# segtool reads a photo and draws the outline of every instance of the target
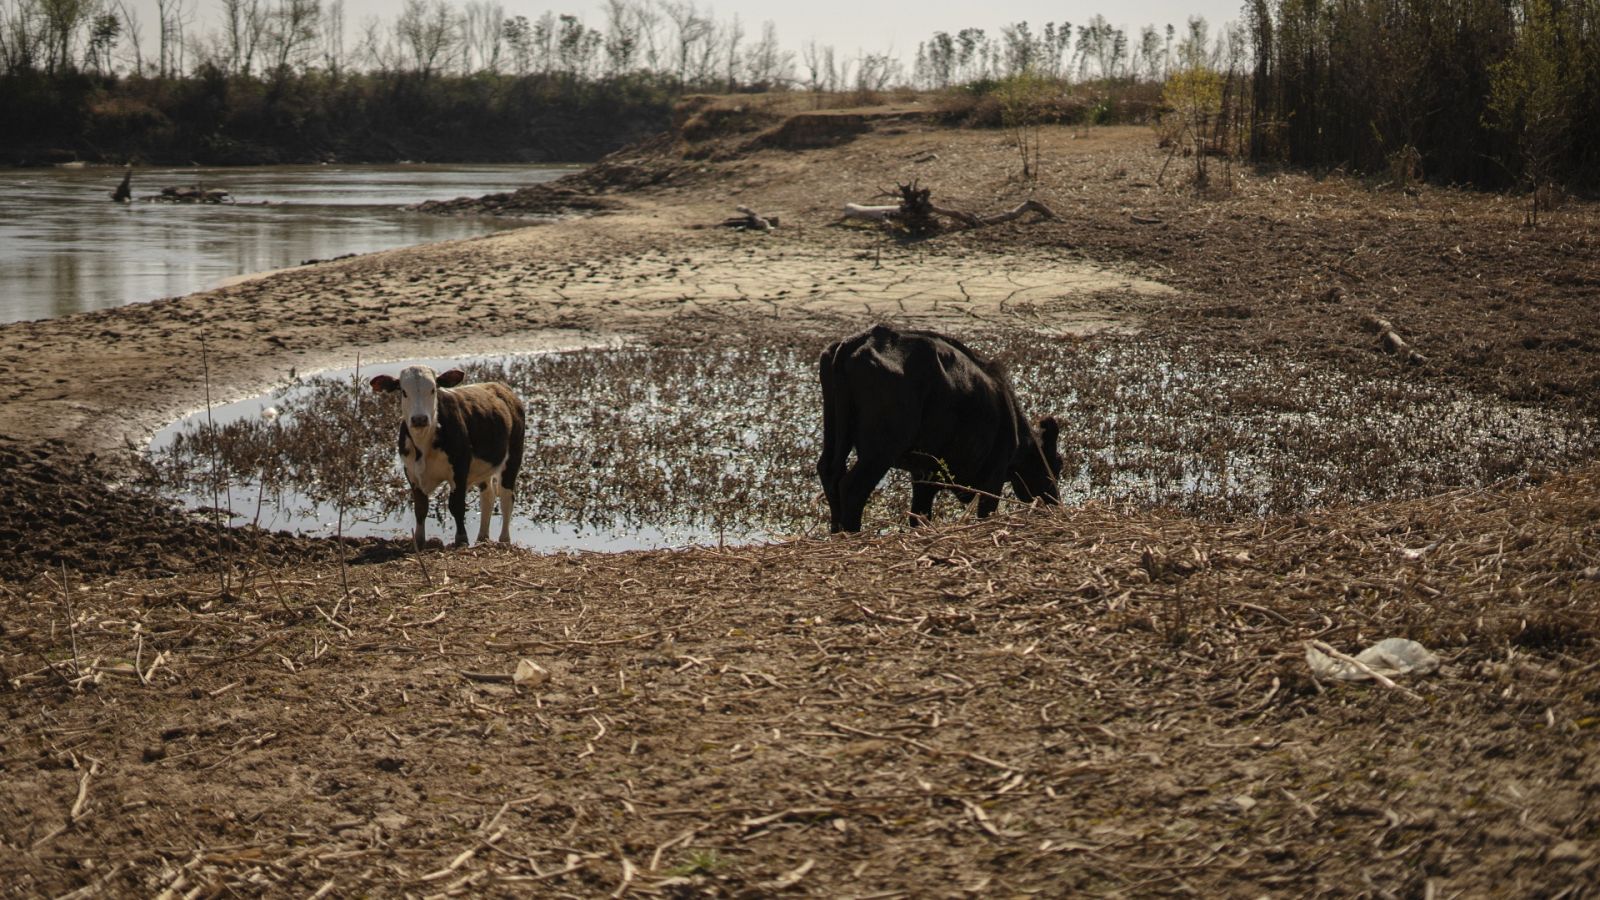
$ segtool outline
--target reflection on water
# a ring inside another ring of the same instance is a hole
[[[330,166],[136,169],[132,185],[135,198],[156,194],[165,186],[197,184],[229,191],[235,204],[113,203],[109,198],[123,175],[119,168],[0,169],[0,278],[7,288],[0,298],[0,322],[53,317],[202,290],[237,275],[296,265],[303,261],[473,236],[519,223],[487,217],[447,218],[404,211],[402,205],[508,190],[553,179],[570,170],[561,167],[521,165],[401,166]]]

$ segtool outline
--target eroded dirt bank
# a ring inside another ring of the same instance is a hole
[[[1023,196],[1003,134],[943,131],[901,119],[837,145],[799,152],[733,137],[626,158],[628,191],[605,194],[613,212],[471,241],[340,261],[156,304],[0,329],[0,358],[13,392],[0,409],[9,504],[37,512],[6,524],[21,559],[0,588],[1,819],[0,881],[24,896],[88,892],[309,895],[470,893],[955,896],[977,893],[1552,895],[1593,882],[1599,859],[1600,476],[1591,462],[1570,473],[1525,473],[1489,489],[1228,524],[1098,505],[883,537],[670,553],[545,557],[496,547],[339,567],[317,541],[239,551],[224,589],[201,542],[216,542],[199,524],[128,543],[150,527],[134,499],[67,507],[75,484],[97,495],[156,423],[203,403],[207,384],[217,397],[241,396],[305,368],[599,335],[690,347],[780,328],[816,341],[880,317],[964,332],[1125,333],[1300,355],[1339,372],[1422,379],[1463,391],[1593,414],[1600,399],[1600,260],[1594,207],[1575,205],[1526,230],[1513,200],[1428,188],[1416,196],[1300,174],[1237,172],[1231,191],[1204,194],[1155,180],[1164,161],[1147,132],[1047,133],[1040,196],[1063,216],[906,244],[831,223],[836,206],[917,176],[947,203],[995,210]],[[1310,682],[1302,642],[1317,638],[1350,652],[1384,636],[1411,636],[1442,653],[1444,673],[1397,690]],[[772,236],[711,229],[738,202],[784,217]],[[1362,321],[1385,317],[1427,360],[1410,366],[1383,352]],[[63,591],[54,546],[128,544],[100,567],[70,565]],[[473,680],[463,673],[508,674],[525,657],[551,672],[539,687]]]

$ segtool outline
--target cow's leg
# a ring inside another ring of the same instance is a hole
[[[420,551],[425,547],[425,526],[429,505],[429,498],[428,494],[413,486],[412,495],[415,517],[414,540],[416,549]]]
[[[465,525],[466,503],[467,489],[465,485],[465,478],[460,478],[452,486],[448,502],[448,506],[456,527],[454,546],[463,547],[468,545],[468,537]]]
[[[830,533],[836,533],[841,530],[839,524],[838,481],[834,479],[828,464],[831,454],[829,449],[824,449],[818,460],[817,471],[829,509],[830,519]]]
[[[510,543],[510,529],[514,489],[503,485],[498,489],[501,517],[501,529],[499,539],[500,543]]]
[[[911,513],[909,519],[910,526],[915,527],[930,524],[932,520],[932,511],[933,505],[940,488],[921,480],[914,480],[912,487]]]
[[[850,468],[843,478],[839,488],[840,506],[836,530],[855,532],[860,531],[862,514],[870,495],[891,467],[891,461],[859,457],[856,464]]]
[[[997,510],[1000,496],[1004,484],[1003,480],[995,480],[979,486],[979,490],[977,506],[977,514],[980,519],[990,516]]]
[[[496,479],[490,479],[481,485],[479,489],[481,516],[477,542],[482,543],[488,540],[491,526],[491,519],[494,509],[496,498],[499,492],[496,483]]]
[[[822,391],[823,421],[822,449],[817,464],[817,472],[829,509],[831,534],[840,532],[840,486],[848,459],[852,428],[850,422],[850,404],[847,391],[835,385],[834,362],[840,344],[836,341],[825,349],[819,360],[819,374]]]

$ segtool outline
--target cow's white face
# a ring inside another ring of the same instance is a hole
[[[402,419],[420,446],[428,446],[428,442],[420,439],[437,426],[439,389],[457,386],[465,377],[463,372],[454,368],[438,375],[428,366],[412,366],[403,370],[398,379],[385,375],[376,376],[370,383],[377,392],[400,392]]]

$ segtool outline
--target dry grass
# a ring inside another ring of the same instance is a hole
[[[763,895],[787,885],[822,896],[955,895],[963,891],[1122,894],[1559,894],[1592,877],[1597,862],[1595,670],[1600,660],[1600,468],[1523,489],[1500,487],[1230,526],[1092,505],[868,539],[809,540],[756,548],[569,557],[480,548],[352,569],[349,595],[332,565],[256,582],[236,602],[220,602],[206,581],[113,581],[73,590],[70,624],[58,588],[9,589],[5,695],[5,881],[28,895],[82,888],[115,893],[503,893]],[[1350,651],[1392,634],[1423,640],[1447,660],[1442,675],[1410,683],[1422,700],[1370,686],[1315,684],[1303,663],[1307,639]],[[482,681],[525,657],[553,674],[538,688]]]

